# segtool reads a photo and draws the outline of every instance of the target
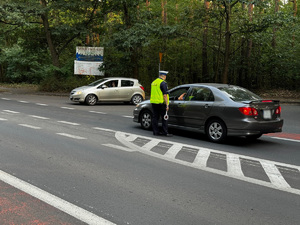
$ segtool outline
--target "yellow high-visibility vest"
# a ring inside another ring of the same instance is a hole
[[[159,104],[165,103],[164,102],[163,94],[160,88],[161,83],[165,81],[159,78],[158,78],[152,82],[151,86],[151,90],[150,103]],[[168,94],[168,98],[169,99],[169,96]],[[170,101],[168,100],[168,102]]]

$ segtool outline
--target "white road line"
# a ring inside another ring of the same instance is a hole
[[[21,103],[30,103],[27,101],[18,101]]]
[[[79,207],[60,198],[41,189],[35,186],[9,174],[5,172],[0,170],[0,180],[38,199],[54,207],[63,212],[64,212],[81,221],[91,225],[112,225],[115,224],[86,210]]]
[[[107,114],[107,113],[95,111],[88,111],[91,113],[103,114]]]
[[[108,129],[97,127],[93,127],[93,129],[98,130],[109,132],[111,132],[115,133],[117,131],[109,129]]]
[[[9,110],[2,110],[5,112],[16,114],[21,113],[19,112]]]
[[[283,140],[290,141],[299,142],[300,144],[300,140],[289,139],[287,138],[276,137],[272,137],[270,138]]]
[[[182,145],[180,144],[173,144],[165,154],[165,156],[171,158],[175,158],[178,153],[182,148]]]
[[[74,108],[66,107],[60,107],[63,109],[74,110]]]
[[[18,124],[21,126],[34,129],[40,129],[42,128],[38,127],[26,124]]]
[[[129,152],[133,152],[135,151],[129,148],[117,145],[111,144],[102,144],[102,145],[113,148],[125,151]]]
[[[0,117],[0,121],[7,121],[7,119],[1,118]]]
[[[81,124],[65,121],[58,121],[56,122],[61,123],[71,125],[77,126]]]
[[[298,170],[300,171],[300,166],[293,165],[271,161],[263,159],[251,157],[243,155],[233,154],[226,154],[226,160],[232,161],[236,164],[228,167],[228,171],[224,171],[213,168],[207,167],[207,162],[211,153],[215,153],[224,154],[224,152],[212,149],[206,148],[202,148],[186,144],[182,145],[186,147],[196,148],[199,150],[196,156],[194,161],[192,163],[177,159],[174,157],[165,157],[165,155],[158,154],[152,151],[148,151],[129,140],[134,140],[138,138],[142,138],[149,139],[149,137],[127,133],[120,132],[116,132],[115,136],[118,141],[129,148],[143,153],[155,157],[190,167],[196,168],[205,171],[229,177],[236,179],[279,190],[295,194],[300,195],[300,190],[295,188],[290,187],[290,186],[285,180],[276,166],[280,166]],[[271,182],[264,181],[253,178],[246,176],[244,176],[239,164],[240,159],[252,160],[259,161],[263,167],[265,172],[269,177]],[[182,144],[175,142],[162,140],[165,142],[173,145],[176,144]]]
[[[265,171],[271,182],[271,183],[275,185],[276,187],[285,189],[287,188],[291,188],[290,186],[285,180],[278,169],[274,164],[270,164],[263,161],[260,162]]]
[[[8,98],[1,98],[2,100],[6,100],[7,101],[12,100]]]
[[[135,141],[138,137],[137,135],[132,135],[134,134],[130,135],[126,137],[126,134],[125,136],[125,140],[129,142],[131,142]]]
[[[33,115],[29,115],[29,116],[34,118],[46,120],[50,118],[44,117]]]
[[[36,105],[43,106],[49,106],[46,104],[40,103],[36,103]]]
[[[151,140],[141,147],[143,150],[150,150],[154,147],[159,143],[162,141],[157,139],[156,139],[152,139],[154,140]]]
[[[194,164],[201,167],[206,167],[208,158],[209,158],[210,154],[211,151],[207,149],[202,149],[200,148],[194,160],[193,164]]]
[[[79,136],[71,135],[72,134],[60,133],[56,133],[56,134],[67,137],[75,139],[82,140],[87,139],[87,138]]]
[[[133,118],[133,116],[124,116],[122,117],[129,118]]]
[[[227,172],[231,174],[235,174],[237,176],[244,176],[243,172],[241,168],[241,164],[239,156],[231,154],[227,154],[229,155],[226,155],[227,167]]]

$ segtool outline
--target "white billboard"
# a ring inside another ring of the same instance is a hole
[[[77,75],[91,75],[100,76],[104,76],[104,73],[100,71],[99,70],[99,66],[101,66],[103,62],[93,61],[80,61],[74,60],[74,74]]]
[[[104,48],[102,47],[89,47],[79,46],[77,47],[76,48],[76,59],[74,62],[74,74],[77,75],[87,75],[104,76],[104,73],[99,71],[99,66],[101,66],[103,62],[103,58]]]

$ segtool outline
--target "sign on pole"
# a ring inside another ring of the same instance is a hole
[[[76,59],[74,62],[74,74],[77,75],[88,75],[103,76],[104,74],[103,72],[99,71],[99,67],[102,65],[103,61],[103,56],[104,48],[102,47],[86,47],[78,46],[80,47],[76,47]]]

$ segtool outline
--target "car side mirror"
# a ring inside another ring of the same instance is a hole
[[[173,96],[169,97],[169,100],[175,100],[176,98],[176,96]]]
[[[107,85],[103,84],[101,87],[101,89],[103,89],[107,88]]]

